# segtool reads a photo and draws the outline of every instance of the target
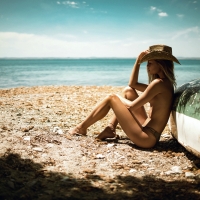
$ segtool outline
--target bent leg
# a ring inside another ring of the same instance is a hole
[[[74,128],[69,130],[68,133],[71,134],[79,134],[86,135],[87,133],[87,128],[93,124],[97,121],[101,119],[106,116],[110,109],[111,108],[108,102],[110,97],[111,96],[107,96],[103,101],[98,104],[90,114],[84,121]]]
[[[144,148],[149,148],[153,146],[154,146],[156,141],[154,136],[152,134],[148,134],[142,131],[142,126],[137,119],[136,121],[134,116],[127,108],[122,102],[118,96],[114,95],[110,95],[101,102],[100,102],[86,119],[80,124],[69,132],[71,134],[79,133],[82,134],[86,134],[87,128],[93,124],[97,121],[103,118],[109,112],[110,108],[112,108],[118,121],[126,135],[137,145]]]
[[[148,117],[146,112],[144,106],[141,107],[134,111],[134,115],[140,123],[141,124],[142,124],[146,121],[147,117]],[[129,100],[132,101],[133,101],[139,97],[139,96],[135,89],[132,88],[128,86],[128,87],[125,88],[125,95],[124,97]]]
[[[133,143],[134,142],[137,146],[145,148],[149,148],[154,146],[156,142],[155,138],[152,134],[148,134],[144,132],[143,133],[142,126],[139,122],[139,120],[135,120],[136,117],[131,113],[116,95],[113,95],[110,100],[110,105],[114,112],[118,121],[121,126],[123,130]]]
[[[118,121],[115,115],[113,115],[109,122],[108,126],[97,136],[97,138],[102,140],[107,138],[111,138],[115,137],[115,130],[117,126],[118,122]],[[132,88],[128,86],[123,89],[123,97],[131,101],[134,101],[137,97],[138,99],[138,94],[135,89]],[[142,124],[146,121],[147,117],[146,111],[145,110],[143,105],[142,107],[135,111],[134,114],[137,119],[138,120],[140,124]]]

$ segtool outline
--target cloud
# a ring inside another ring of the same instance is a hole
[[[63,1],[62,4],[66,5],[73,8],[79,8],[78,3],[77,3],[73,1]]]
[[[78,9],[78,8],[82,9],[86,9],[91,11],[89,12],[96,13],[100,13],[107,14],[107,11],[103,11],[97,10],[89,6],[90,5],[85,2],[85,1],[77,3],[78,2],[72,1],[62,1],[62,2],[60,1],[55,2],[59,5],[61,5],[61,4],[65,6]]]
[[[156,7],[152,6],[150,6],[150,12],[157,12],[159,17],[166,17],[169,15],[167,13],[162,11],[162,10]]]
[[[0,57],[40,57],[38,58],[45,57],[75,57],[110,57],[117,56],[121,57],[123,56],[127,56],[130,51],[126,48],[122,49],[124,48],[119,44],[116,49],[116,43],[109,43],[105,41],[97,41],[95,42],[91,40],[84,41],[80,41],[73,39],[67,39],[63,37],[57,36],[57,38],[53,38],[45,35],[39,35],[23,33],[11,32],[0,32]]]
[[[43,35],[28,34],[24,33],[8,32],[0,32],[0,47],[1,45],[0,53],[0,57],[52,57],[56,57],[63,56],[61,57],[75,56],[77,50],[78,53],[78,46],[82,47],[87,44],[82,42],[73,41],[69,37],[69,41],[65,38],[62,36],[57,36],[57,38],[54,38]],[[66,36],[68,37],[68,35],[64,35]]]
[[[128,45],[124,45],[124,41],[116,40],[109,41],[105,39],[94,41],[95,40],[79,41],[75,39],[68,38],[64,38],[63,35],[58,35],[54,38],[44,35],[39,35],[23,33],[11,32],[0,32],[0,57],[24,57],[22,58],[29,57],[36,57],[41,58],[48,57],[65,58],[69,57],[73,58],[94,57],[130,57],[137,56],[139,51],[147,48],[146,44],[142,44],[138,41],[132,41],[132,44]],[[68,35],[65,36],[68,37]]]
[[[197,37],[200,37],[199,35],[200,31],[200,30],[198,26],[193,27],[189,28],[188,28],[184,30],[177,32],[172,38],[172,40],[174,40],[178,38],[188,37],[189,34],[194,33],[198,34]]]
[[[156,7],[152,6],[150,8],[151,11],[156,11]]]
[[[161,17],[167,17],[169,15],[165,12],[161,12],[157,14]]]
[[[199,52],[200,50],[199,45],[196,45],[197,41],[200,41],[200,27],[192,27],[187,29],[174,33],[172,38],[168,34],[166,38],[157,38],[159,37],[144,40],[142,36],[140,39],[134,37],[121,40],[116,38],[110,41],[105,38],[100,39],[95,41],[88,36],[88,39],[83,41],[78,39],[78,37],[71,35],[55,35],[54,37],[50,37],[45,35],[40,35],[23,33],[11,32],[0,32],[0,57],[36,57],[40,58],[44,57],[48,57],[65,58],[70,57],[74,58],[97,57],[133,57],[137,56],[139,52],[144,50],[149,46],[158,43],[169,44],[175,48],[180,56],[194,56],[199,57]],[[185,47],[187,44],[187,48],[182,48],[184,44]],[[183,37],[187,37],[190,39],[187,40]]]
[[[179,18],[183,18],[185,16],[182,14],[177,14],[178,19]]]

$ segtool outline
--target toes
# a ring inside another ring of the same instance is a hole
[[[72,129],[71,129],[67,132],[71,135],[73,135],[78,134],[78,132],[76,128]]]
[[[76,127],[76,128],[71,129],[67,132],[71,135],[82,136],[84,135],[85,137],[86,135],[88,133],[83,130]]]

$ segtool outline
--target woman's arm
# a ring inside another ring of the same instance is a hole
[[[130,87],[140,91],[142,92],[146,90],[144,89],[146,89],[148,85],[142,83],[138,83],[138,79],[140,66],[140,61],[142,57],[148,53],[148,51],[143,51],[145,52],[141,52],[137,59],[136,60],[136,61],[132,70],[131,77],[130,75],[129,85]]]
[[[160,80],[156,79],[155,80],[151,82],[143,93],[136,99],[129,104],[130,106],[129,108],[132,110],[136,110],[148,102],[152,101],[150,100],[152,99],[157,95],[162,92],[162,82]]]
[[[134,109],[138,109],[138,108],[143,106],[158,94],[163,91],[162,90],[161,81],[159,80],[155,80],[153,81],[149,84],[144,92],[133,101],[131,101],[125,98],[120,96],[121,95],[117,95],[125,106],[128,108],[130,108],[134,110]]]

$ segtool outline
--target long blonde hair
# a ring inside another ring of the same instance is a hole
[[[165,75],[170,81],[174,87],[175,89],[176,87],[176,79],[174,73],[174,65],[173,61],[169,60],[155,60],[160,66]],[[149,83],[153,81],[155,79],[160,77],[157,74],[151,75],[148,72],[149,82]]]

